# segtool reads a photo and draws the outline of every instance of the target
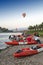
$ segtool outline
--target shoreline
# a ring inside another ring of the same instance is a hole
[[[13,53],[20,49],[25,48],[27,48],[32,46],[34,45],[19,45],[15,46],[10,46],[6,49],[1,51],[3,52],[0,53],[0,63],[1,61],[0,65],[43,65],[43,52],[40,53],[32,56],[21,57],[19,58],[13,57]],[[41,38],[41,39],[43,43],[43,38]]]

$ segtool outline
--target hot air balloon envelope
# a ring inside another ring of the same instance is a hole
[[[26,13],[22,13],[22,16],[25,17],[26,15]]]

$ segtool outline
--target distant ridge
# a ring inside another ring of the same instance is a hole
[[[25,28],[21,28],[13,29],[13,31],[21,31],[28,30],[28,28],[24,27]]]

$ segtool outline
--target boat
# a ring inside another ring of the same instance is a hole
[[[29,56],[37,54],[43,51],[43,44],[39,44],[41,45],[34,46],[30,48],[24,48],[20,50],[19,50],[13,54],[13,56],[18,58],[19,57]]]
[[[10,45],[20,45],[22,44],[27,45],[36,44],[38,43],[34,40],[30,41],[22,40],[18,41],[14,40],[15,41],[5,42],[5,44]]]

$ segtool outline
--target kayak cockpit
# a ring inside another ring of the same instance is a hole
[[[32,46],[31,49],[36,50],[42,48],[39,46]]]

